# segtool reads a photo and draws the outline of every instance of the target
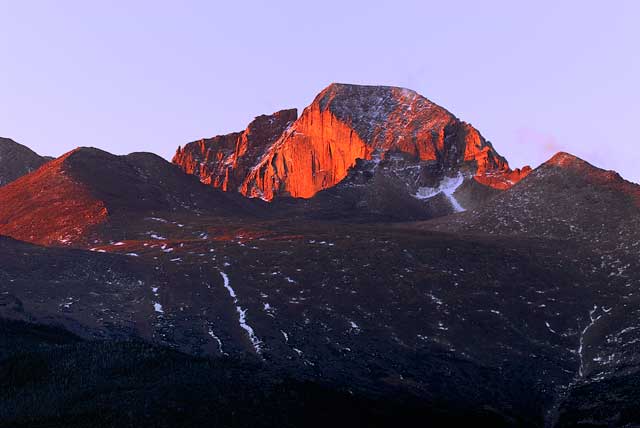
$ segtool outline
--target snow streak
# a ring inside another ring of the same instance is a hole
[[[239,306],[237,296],[233,288],[231,287],[230,282],[228,275],[224,272],[220,271],[223,281],[224,286],[227,290],[232,298],[236,308],[239,318],[239,323],[240,327],[246,331],[249,338],[257,354],[261,354],[262,350],[262,341],[256,336],[254,331],[252,327],[246,323],[246,316],[247,310]]]
[[[441,193],[449,200],[455,212],[462,212],[466,210],[457,200],[454,195],[455,191],[461,186],[464,181],[464,176],[460,173],[455,177],[445,177],[436,188],[424,187],[420,187],[413,196],[418,199],[429,199]]]
[[[584,338],[589,329],[602,317],[602,314],[594,318],[594,315],[598,308],[595,304],[593,308],[589,313],[590,322],[582,331],[580,337],[578,352],[580,363],[578,375],[582,378],[584,375],[584,357],[583,353],[584,345]]]

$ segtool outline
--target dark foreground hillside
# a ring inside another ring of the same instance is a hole
[[[332,84],[297,120],[294,111],[258,118],[246,131],[191,143],[177,153],[175,166],[148,152],[118,156],[93,148],[80,148],[46,164],[0,188],[0,236],[0,272],[0,427],[458,427],[640,427],[640,186],[564,152],[535,169],[514,170],[475,129],[410,90]]]
[[[345,388],[285,376],[253,359],[215,359],[197,358],[163,348],[137,342],[96,342],[84,341],[62,330],[20,322],[1,320],[0,325],[0,427],[178,427],[183,426],[252,427],[404,426],[420,420],[431,420],[436,427],[442,423],[467,424],[486,423],[492,426],[503,426],[505,421],[488,407],[485,411],[470,412],[460,409],[430,406],[408,397],[383,398],[364,392],[354,392]]]

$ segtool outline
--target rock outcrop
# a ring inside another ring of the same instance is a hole
[[[199,177],[202,182],[226,191],[238,189],[252,168],[270,147],[297,118],[297,109],[291,109],[277,112],[271,115],[263,115],[254,119],[243,132],[237,132],[197,141],[178,149],[173,159],[173,163],[177,164],[186,172]]]
[[[252,141],[244,137],[245,133],[228,135],[192,143],[179,149],[173,161],[182,167],[185,171],[199,176],[201,181],[226,190],[237,190],[247,196],[270,200],[279,195],[308,198],[325,189],[331,188],[345,179],[358,159],[380,161],[397,152],[407,157],[424,172],[428,170],[431,176],[423,177],[426,184],[437,181],[453,171],[460,171],[483,185],[497,189],[506,189],[528,174],[529,168],[512,170],[505,159],[470,125],[459,120],[446,110],[413,91],[397,87],[332,84],[321,92],[296,121],[286,126],[280,136],[267,132],[267,139],[259,134]],[[231,151],[236,146],[254,148]],[[237,141],[246,141],[244,146]]]

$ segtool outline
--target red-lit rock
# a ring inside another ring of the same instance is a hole
[[[258,201],[251,201],[238,194],[225,193],[199,183],[197,179],[182,172],[178,167],[151,153],[134,153],[124,156],[117,156],[98,149],[85,147],[76,149],[44,165],[36,171],[0,188],[0,234],[26,241],[46,245],[77,245],[100,240],[103,234],[102,226],[109,224],[111,237],[114,230],[125,230],[130,223],[161,212],[181,213],[205,212],[236,217],[254,209]]]
[[[68,168],[67,160],[77,152],[73,151],[44,165],[34,172],[22,177],[0,189],[0,234],[10,236],[16,239],[43,244],[64,243],[75,239],[92,227],[104,221],[108,215],[108,211],[103,202],[94,197],[88,188],[75,180],[67,172]]]
[[[237,190],[243,182],[249,171],[288,127],[297,119],[297,109],[291,109],[277,112],[271,115],[263,115],[255,118],[243,132],[238,132],[201,140],[187,144],[184,148],[178,148],[172,162],[180,166],[185,172],[199,177],[202,182],[224,190]]]
[[[594,186],[602,186],[629,196],[636,206],[640,208],[640,186],[623,179],[616,171],[600,169],[573,155],[565,152],[559,152],[541,166],[547,169],[557,168],[567,170],[578,174],[583,177],[585,181]]]
[[[414,159],[415,163],[438,164],[438,171],[463,170],[467,176],[474,176],[479,183],[498,189],[506,189],[526,175],[531,169],[511,170],[508,164],[472,126],[459,120],[446,110],[411,90],[393,87],[332,84],[321,92],[294,123],[286,127],[277,138],[274,133],[258,134],[247,145],[261,150],[241,150],[244,133],[238,133],[193,143],[178,151],[173,161],[187,172],[199,176],[201,181],[226,190],[238,189],[244,195],[270,200],[279,194],[308,199],[321,190],[333,187],[345,178],[358,159],[383,159],[391,153],[402,153]]]

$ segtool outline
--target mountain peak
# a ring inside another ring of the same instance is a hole
[[[365,125],[386,120],[391,115],[404,116],[408,119],[427,109],[435,109],[431,114],[439,115],[441,120],[451,120],[455,117],[446,110],[412,90],[400,87],[388,86],[380,86],[333,83],[318,94],[312,105],[317,103],[322,111],[329,109],[338,117],[344,120],[352,119],[356,123]],[[361,126],[359,131],[365,134],[367,133],[365,127]],[[366,134],[360,136],[367,138]]]
[[[383,93],[403,93],[408,96],[421,96],[414,90],[398,86],[382,85],[370,85],[346,83],[337,82],[333,82],[319,92],[318,97],[321,97],[333,93],[345,92],[374,93],[380,94]]]
[[[571,180],[578,178],[593,186],[598,186],[605,187],[625,195],[630,198],[636,206],[640,207],[640,186],[626,180],[615,171],[602,169],[597,167],[574,155],[564,152],[559,152],[535,170],[533,176],[542,176],[561,175],[566,180]]]
[[[529,169],[511,170],[505,159],[470,125],[457,119],[453,114],[412,90],[399,87],[332,83],[321,91],[298,118],[292,113],[281,113],[285,120],[280,120],[277,114],[257,117],[243,133],[234,133],[190,143],[178,149],[173,161],[186,172],[196,175],[204,183],[226,190],[237,190],[246,196],[271,200],[278,195],[305,198],[313,197],[319,191],[333,187],[345,179],[358,160],[381,160],[397,152],[410,159],[417,176],[412,179],[414,183],[432,182],[461,170],[482,185],[496,189],[508,188],[528,173]],[[251,132],[261,120],[275,125],[258,132]]]
[[[0,186],[5,185],[30,172],[35,170],[52,158],[41,156],[25,146],[16,142],[12,139],[0,137]]]
[[[626,181],[615,171],[601,169],[574,155],[566,152],[558,152],[547,161],[540,166],[543,167],[556,167],[578,171],[589,176],[593,179],[597,179],[601,181]]]
[[[545,164],[560,166],[562,167],[575,166],[579,165],[584,166],[592,166],[582,159],[570,153],[561,151],[552,156]]]

